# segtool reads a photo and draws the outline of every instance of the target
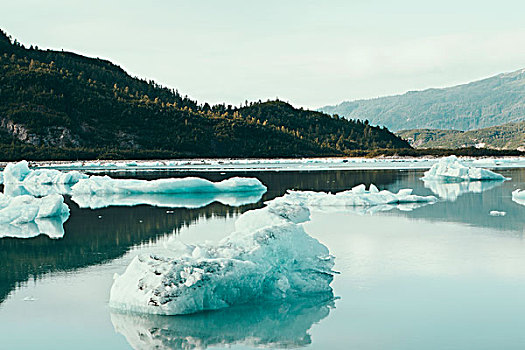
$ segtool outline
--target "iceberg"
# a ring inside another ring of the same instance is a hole
[[[425,188],[428,188],[435,194],[441,198],[450,201],[454,201],[460,196],[466,193],[481,193],[501,185],[503,181],[494,180],[490,181],[474,181],[452,182],[448,182],[430,181],[423,179]]]
[[[16,163],[8,163],[2,174],[5,188],[4,193],[12,196],[28,194],[34,196],[45,196],[51,194],[65,194],[69,193],[70,189],[69,185],[76,184],[79,180],[88,178],[88,176],[77,171],[63,172],[52,169],[29,169],[28,162],[24,160]]]
[[[146,193],[155,194],[220,193],[238,193],[245,192],[266,191],[266,187],[257,178],[244,178],[236,177],[228,179],[215,183],[205,179],[193,177],[160,179],[156,180],[120,179],[114,179],[108,176],[92,176],[86,179],[82,179],[72,186],[72,195],[85,194],[105,195],[110,194],[142,194]]]
[[[521,205],[525,205],[525,190],[522,190],[518,189],[512,192],[512,200],[517,203]]]
[[[147,205],[159,207],[174,208],[185,208],[192,209],[204,207],[214,202],[230,206],[238,206],[255,203],[259,202],[266,191],[255,191],[253,192],[229,193],[207,193],[185,194],[151,194],[147,193],[139,194],[133,194],[115,193],[103,195],[75,193],[72,197],[73,201],[78,204],[80,208],[84,208],[97,209],[112,206],[126,206]]]
[[[251,305],[245,305],[209,312],[176,317],[170,317],[154,315],[142,315],[111,312],[111,320],[116,332],[122,334],[133,349],[205,349],[209,347],[229,347],[236,346],[274,348],[296,348],[306,346],[312,343],[312,338],[308,331],[312,326],[328,316],[334,305],[332,298],[321,299],[313,297],[290,302],[284,301]]]
[[[58,238],[62,237],[64,233],[62,225],[69,216],[69,207],[65,204],[62,195],[51,195],[40,198],[37,198],[27,195],[12,197],[0,193],[0,237],[10,237],[27,238],[36,236],[42,233],[49,235],[52,238]]]
[[[466,166],[461,163],[456,156],[452,155],[452,156],[442,158],[427,171],[424,174],[423,180],[431,181],[446,182],[476,181],[489,180],[496,180],[503,181],[508,180],[506,177],[486,169]]]
[[[216,244],[188,245],[176,240],[167,244],[168,253],[139,255],[130,264],[122,275],[116,275],[110,294],[110,306],[115,309],[136,312],[167,315],[190,314],[206,310],[215,310],[242,304],[259,303],[320,295],[332,295],[331,283],[334,275],[334,257],[329,254],[328,248],[307,234],[301,225],[311,217],[307,207],[290,202],[282,197],[268,202],[266,207],[246,212],[239,217],[235,224],[235,231]]]
[[[367,191],[365,185],[361,184],[349,190],[333,194],[321,192],[305,191],[290,191],[284,196],[287,200],[304,205],[312,209],[323,211],[336,209],[337,210],[356,207],[372,208],[376,207],[377,211],[389,210],[398,207],[402,210],[410,210],[420,205],[410,205],[413,204],[427,204],[436,202],[437,198],[433,196],[420,196],[412,194],[413,189],[402,189],[395,193],[385,190],[380,190],[372,183]]]

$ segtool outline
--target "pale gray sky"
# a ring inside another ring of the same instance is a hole
[[[313,108],[346,100],[375,97],[431,87],[440,87],[463,83],[503,72],[525,68],[525,2],[505,0],[494,1],[448,0],[358,0],[340,1],[276,0],[254,1],[242,0],[204,1],[154,0],[150,1],[96,0],[16,0],[3,3],[0,10],[0,27],[26,45],[35,44],[42,48],[64,49],[91,56],[106,58],[120,65],[133,75],[155,80],[203,102],[239,104],[244,101],[279,97],[296,105]]]

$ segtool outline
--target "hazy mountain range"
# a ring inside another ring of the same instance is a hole
[[[501,74],[481,80],[462,85],[452,87],[408,92],[402,95],[384,97],[373,99],[344,102],[335,106],[326,106],[319,109],[330,114],[336,114],[351,119],[367,120],[373,125],[382,125],[394,131],[409,129],[436,129],[471,130],[485,128],[525,120],[525,68],[514,72]]]

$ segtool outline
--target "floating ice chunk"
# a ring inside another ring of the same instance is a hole
[[[127,314],[111,312],[111,318],[115,331],[123,335],[133,349],[205,349],[211,347],[226,347],[237,346],[271,348],[296,348],[311,345],[311,337],[308,331],[316,323],[328,316],[333,305],[333,300],[326,298],[322,299],[313,297],[298,300],[238,306],[206,313],[175,317],[167,317],[152,315]]]
[[[81,180],[72,187],[73,195],[84,194],[95,194],[99,195],[114,194],[145,194],[143,193],[170,194],[201,193],[214,193],[266,191],[266,187],[256,178],[244,178],[236,177],[224,180],[216,183],[200,178],[193,177],[161,179],[155,180],[119,179],[114,179],[107,176],[91,176],[90,178]]]
[[[427,171],[424,174],[423,180],[445,182],[477,181],[484,180],[498,180],[503,181],[508,179],[501,175],[486,169],[474,167],[467,167],[460,162],[457,157],[452,155],[452,156],[442,158]]]
[[[334,262],[326,246],[308,235],[297,223],[305,220],[308,216],[306,208],[277,200],[273,202],[268,202],[266,207],[243,214],[236,224],[236,231],[215,245],[186,245],[181,242],[168,244],[172,251],[173,256],[143,255],[136,257],[127,268],[124,274],[115,279],[110,295],[110,307],[130,311],[170,315],[195,313],[200,311],[219,309],[239,304],[250,303],[333,293],[330,286],[334,273],[332,269]],[[243,219],[245,215],[250,216],[249,220]]]
[[[433,193],[437,195],[441,198],[450,201],[454,201],[463,194],[468,193],[481,193],[485,191],[489,190],[503,184],[503,181],[493,180],[495,181],[474,181],[452,182],[448,182],[430,181],[423,179],[425,187],[430,189]]]
[[[518,189],[512,192],[512,200],[517,203],[523,205],[525,205],[525,190],[522,190]]]
[[[322,192],[304,191],[290,191],[285,195],[285,199],[291,202],[300,203],[310,208],[323,211],[332,210],[336,208],[342,209],[356,207],[368,207],[383,206],[382,209],[387,210],[394,208],[398,205],[402,204],[417,203],[433,203],[437,201],[437,198],[433,196],[420,196],[412,194],[413,189],[402,189],[395,193],[385,190],[379,191],[376,186],[372,184],[367,192],[365,185],[362,184],[353,188],[350,190],[332,194]],[[407,210],[411,207],[405,206],[404,209]]]
[[[197,208],[204,207],[214,202],[218,202],[230,206],[239,206],[258,202],[262,197],[265,191],[257,191],[253,192],[227,193],[165,194],[151,194],[147,193],[141,194],[129,194],[117,193],[101,195],[94,194],[74,193],[72,200],[79,205],[80,208],[87,208],[94,209],[112,206],[133,206],[145,204],[158,207],[175,208]]]
[[[52,238],[60,238],[64,235],[63,224],[69,216],[69,209],[60,195],[51,195],[41,198],[37,198],[26,195],[14,197],[10,197],[0,193],[0,237],[7,237],[28,238],[36,236],[40,234],[46,234]]]
[[[502,211],[498,211],[492,210],[494,211],[490,211],[489,215],[492,216],[505,216],[506,214],[506,212]]]
[[[20,195],[27,194],[35,196],[43,196],[51,194],[66,194],[70,190],[69,186],[77,182],[82,179],[88,178],[88,176],[77,171],[63,172],[52,169],[29,169],[27,161],[21,161],[17,163],[9,163],[4,170],[3,174],[5,189],[5,193],[11,195]]]

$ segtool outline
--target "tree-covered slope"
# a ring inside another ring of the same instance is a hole
[[[497,149],[525,149],[525,121],[516,123],[510,123],[499,126],[468,131],[448,130],[418,129],[401,131],[397,134],[404,139],[409,141],[411,145],[417,148],[444,148],[479,147]]]
[[[489,78],[463,85],[448,88],[409,92],[403,95],[384,97],[375,99],[344,102],[335,106],[327,106],[320,109],[326,113],[335,114],[354,119],[369,120],[372,125],[383,125],[392,130],[417,129],[425,128],[430,129],[444,129],[471,130],[525,120],[525,69],[510,73],[502,74]]]
[[[332,117],[323,113],[301,110],[279,101],[253,103],[239,109],[231,106],[201,104],[180,95],[177,91],[160,86],[154,82],[131,77],[121,68],[105,60],[90,58],[72,53],[24,47],[0,31],[0,159],[11,144],[19,153],[22,146],[56,149],[79,149],[91,154],[99,154],[97,150],[130,156],[149,153],[177,157],[257,157],[335,155],[371,148],[406,148],[410,146],[387,130],[362,123]]]

